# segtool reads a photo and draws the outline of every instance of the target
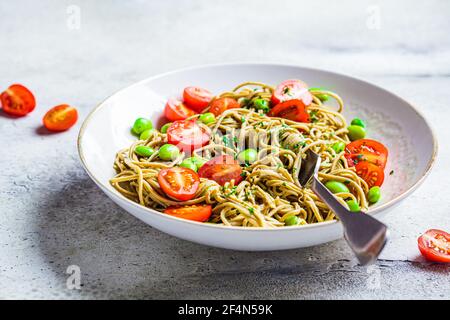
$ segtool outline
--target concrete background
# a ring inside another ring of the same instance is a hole
[[[271,1],[114,1],[30,1],[18,0],[0,2],[0,87],[5,88],[12,83],[23,83],[35,92],[38,102],[36,110],[26,118],[14,119],[0,112],[0,246],[0,298],[52,299],[123,298],[237,298],[341,299],[348,298],[450,298],[449,266],[426,263],[418,254],[416,238],[428,228],[441,228],[450,232],[449,190],[450,128],[448,124],[450,95],[450,1],[436,1]],[[434,171],[417,191],[385,218],[392,232],[392,237],[376,266],[368,269],[357,265],[343,240],[308,249],[259,253],[237,252],[205,247],[170,237],[140,222],[113,204],[91,181],[81,167],[76,150],[76,137],[82,120],[97,103],[118,89],[155,74],[185,66],[233,61],[261,61],[290,63],[322,68],[359,76],[391,90],[416,104],[432,124],[439,138],[440,150]],[[69,132],[51,135],[39,125],[46,110],[59,103],[70,103],[78,108],[81,120]],[[80,290],[69,290],[66,285],[68,265],[80,266],[82,286]]]

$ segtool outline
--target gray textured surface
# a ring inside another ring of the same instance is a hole
[[[0,112],[0,146],[3,151],[0,163],[0,298],[318,298],[450,298],[449,267],[424,262],[418,255],[416,237],[431,226],[450,230],[449,196],[450,128],[448,124],[450,95],[450,18],[450,1],[338,1],[168,1],[20,1],[0,2],[0,87],[4,88],[13,82],[24,83],[36,93],[39,106],[29,117],[14,120]],[[66,101],[78,108],[82,120],[97,103],[117,89],[154,74],[185,66],[224,61],[275,61],[323,68],[359,76],[390,89],[416,104],[434,126],[440,143],[440,152],[434,171],[417,191],[384,219],[392,231],[392,238],[374,270],[357,266],[343,240],[304,250],[258,253],[236,252],[205,247],[179,240],[148,227],[116,206],[91,182],[79,163],[75,140],[81,121],[69,132],[51,135],[40,127],[41,117],[49,107]],[[80,291],[66,289],[66,268],[73,264],[80,266],[83,286]],[[69,5],[77,5],[81,11],[81,29],[72,30],[67,27]],[[380,29],[369,29],[372,13],[380,12]]]

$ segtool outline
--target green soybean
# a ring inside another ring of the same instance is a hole
[[[148,130],[153,128],[152,122],[150,120],[143,118],[137,118],[134,123],[132,129],[132,130],[135,134],[140,135],[143,131]]]
[[[375,203],[379,201],[381,197],[381,191],[379,186],[374,186],[370,188],[368,194],[368,201],[371,203]]]
[[[170,161],[175,159],[180,155],[180,151],[179,150],[175,145],[169,144],[164,144],[164,145],[160,147],[158,154],[159,158],[160,158],[163,160]]]
[[[355,212],[356,212],[360,211],[360,207],[358,203],[354,200],[353,199],[346,201],[346,202],[348,206],[350,211]]]
[[[344,151],[346,144],[344,142],[338,141],[340,142],[337,142],[332,145],[332,149],[338,154],[342,152],[343,151]]]
[[[202,123],[207,124],[214,123],[216,119],[214,114],[209,112],[207,113],[201,114],[199,117],[199,121],[204,122]]]
[[[351,125],[354,125],[359,126],[365,128],[366,126],[364,122],[363,120],[362,122],[362,120],[358,118],[354,118],[351,122]]]
[[[348,128],[348,135],[350,139],[350,140],[354,141],[357,140],[362,139],[365,137],[366,133],[365,129],[363,127],[356,125],[350,125]]]
[[[167,123],[165,124],[161,127],[160,132],[165,134],[165,132],[166,134],[169,127],[170,127],[172,123]]]
[[[264,110],[262,111],[266,113],[270,110],[269,106],[269,102],[267,100],[263,99],[254,99],[253,101],[253,105],[255,109],[260,110]]]
[[[155,129],[150,129],[143,131],[140,135],[140,140],[146,140],[151,136],[154,131],[155,133]]]
[[[148,157],[152,155],[155,151],[153,148],[146,146],[137,146],[134,151],[135,151],[135,153],[139,155],[144,157]]]
[[[198,169],[195,163],[193,162],[192,162],[191,158],[185,158],[180,164],[181,167],[189,168],[190,169],[196,172],[197,172]]]
[[[191,160],[190,161],[196,165],[197,169],[200,169],[207,161],[199,157],[193,156],[195,157],[187,158]]]
[[[337,181],[327,181],[325,185],[331,192],[335,194],[338,193],[349,193],[349,190],[345,184],[341,182]]]
[[[237,157],[238,161],[239,161],[242,163],[252,163],[257,160],[257,156],[258,154],[256,150],[254,149],[247,149],[240,152]]]
[[[328,95],[324,94],[316,94],[315,96],[321,100],[323,102],[327,101],[329,99]],[[309,88],[310,93],[311,92],[318,91],[324,91],[324,89],[322,88]]]
[[[291,216],[289,217],[284,220],[285,224],[285,225],[290,226],[298,225],[300,223],[300,219],[296,216]]]

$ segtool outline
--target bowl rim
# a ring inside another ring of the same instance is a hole
[[[266,231],[276,232],[285,231],[297,231],[302,229],[319,228],[335,224],[342,224],[337,220],[333,220],[297,226],[286,226],[281,228],[261,227],[256,228],[248,227],[229,226],[205,223],[188,220],[163,214],[162,212],[143,206],[127,198],[120,193],[109,190],[108,186],[96,178],[93,173],[89,170],[84,154],[82,143],[85,130],[93,116],[97,111],[104,107],[107,102],[118,94],[133,87],[138,86],[144,83],[170,75],[182,72],[217,67],[248,66],[300,68],[314,72],[319,72],[346,78],[350,80],[355,80],[376,88],[395,97],[410,106],[417,115],[423,121],[430,131],[432,137],[433,147],[431,157],[422,176],[408,189],[401,194],[380,206],[366,212],[366,214],[375,215],[390,207],[394,206],[413,192],[420,186],[429,174],[435,163],[438,151],[438,143],[434,130],[424,116],[413,104],[394,93],[382,87],[360,78],[343,73],[316,68],[301,66],[303,65],[272,62],[230,62],[226,63],[222,63],[204,64],[181,68],[157,74],[149,77],[117,90],[95,106],[88,114],[84,120],[80,128],[77,140],[77,147],[79,156],[83,167],[90,177],[104,192],[120,201],[124,201],[137,209],[144,210],[151,214],[158,214],[162,219],[174,220],[179,222],[221,230],[233,230],[257,232]]]

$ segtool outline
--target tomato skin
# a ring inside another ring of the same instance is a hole
[[[202,205],[196,205],[182,206],[180,207],[176,206],[172,206],[165,209],[164,212],[169,215],[180,218],[194,221],[203,222],[207,221],[210,217],[212,213],[212,206],[204,204]]]
[[[234,184],[237,185],[242,181],[242,169],[239,164],[232,156],[226,155],[222,155],[213,158],[208,161],[199,169],[198,173],[200,177],[216,181],[219,184],[223,186],[227,182],[229,182],[234,179]]]
[[[0,98],[3,110],[7,113],[11,115],[18,116],[24,116],[33,111],[36,105],[36,101],[34,95],[27,88],[22,85],[18,84],[13,84],[6,90],[1,94]]]
[[[301,100],[305,106],[309,105],[313,100],[313,95],[309,92],[307,84],[299,80],[295,79],[289,79],[291,80],[286,80],[281,83],[276,87],[272,96],[271,100],[274,105],[290,100],[295,99]]]
[[[198,148],[201,148],[209,143],[210,136],[208,132],[203,128],[198,125],[195,120],[183,120],[173,122],[167,130],[167,135],[168,143],[175,145],[182,151],[189,153]]]
[[[269,111],[268,116],[274,117],[278,117],[287,119],[298,122],[309,123],[310,119],[309,115],[306,110],[306,107],[302,100],[294,99],[280,103],[273,108]]]
[[[213,113],[216,117],[220,116],[223,112],[229,109],[239,108],[241,107],[239,103],[234,99],[232,98],[225,97],[223,98],[219,98],[212,101],[210,105],[209,112]]]
[[[418,246],[421,253],[427,260],[435,262],[439,262],[450,263],[450,234],[444,231],[439,230],[435,229],[430,229],[418,238]],[[434,249],[437,248],[438,250]]]
[[[348,166],[355,166],[358,162],[363,161],[367,161],[379,166],[384,169],[385,168],[388,156],[388,149],[381,143],[377,141],[369,139],[359,139],[349,143],[346,147],[344,156],[347,160]]]
[[[199,113],[201,113],[209,104],[213,97],[212,93],[205,89],[198,87],[194,86],[190,86],[185,88],[183,92],[183,99],[185,104],[190,108]]]
[[[373,186],[380,186],[383,184],[384,178],[384,172],[382,168],[374,164],[367,161],[360,161],[355,167],[357,175],[367,182],[369,188]]]
[[[184,120],[187,118],[196,114],[195,112],[187,107],[180,101],[176,99],[172,98],[171,98],[167,101],[164,112],[166,118],[171,121]]]
[[[158,177],[158,182],[161,188],[165,193],[171,197],[181,201],[186,201],[192,199],[197,191],[199,186],[199,177],[196,172],[190,169],[182,167],[171,167],[173,168],[164,169],[159,172]]]
[[[77,122],[78,118],[78,113],[76,109],[66,104],[62,104],[52,108],[44,115],[43,120],[43,124],[48,130],[58,132],[67,130],[71,127]]]

